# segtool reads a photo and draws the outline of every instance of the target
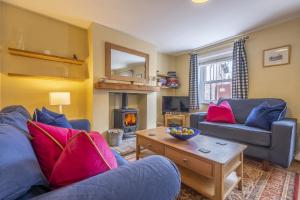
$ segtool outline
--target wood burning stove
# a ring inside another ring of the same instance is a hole
[[[114,128],[122,129],[124,132],[124,137],[130,137],[135,136],[135,131],[137,130],[138,124],[138,110],[133,108],[128,108],[128,94],[126,93],[122,93],[122,108],[116,109],[114,109]]]

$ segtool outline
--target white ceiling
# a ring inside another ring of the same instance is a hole
[[[160,52],[169,53],[176,53],[195,48],[236,35],[253,30],[266,25],[290,18],[294,17],[300,14],[300,0],[211,0],[205,4],[198,5],[191,3],[191,0],[24,0],[3,0],[12,4],[72,23],[79,26],[87,28],[90,22],[96,22],[107,26],[130,34],[139,38],[157,45]]]

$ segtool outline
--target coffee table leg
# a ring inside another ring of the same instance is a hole
[[[240,177],[241,177],[241,179],[239,183],[238,184],[238,189],[241,190],[243,189],[243,153],[240,154],[240,159],[241,163],[239,167],[237,169],[237,176]]]
[[[219,164],[215,164],[214,171],[215,169],[215,176],[214,180],[215,184],[215,193],[214,200],[223,200],[224,198],[224,169],[223,165]]]

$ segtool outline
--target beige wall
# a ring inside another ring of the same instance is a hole
[[[186,54],[185,55],[181,55],[176,57],[175,60],[175,68],[180,82],[180,86],[176,91],[176,95],[181,96],[188,96],[189,84],[189,63],[190,55]]]
[[[300,88],[300,81],[298,77],[299,71],[300,60],[297,55],[299,54],[300,42],[299,36],[300,30],[300,19],[296,19],[291,21],[275,26],[250,34],[250,38],[246,44],[248,58],[249,74],[249,98],[272,97],[283,98],[288,102],[290,109],[289,114],[293,117],[300,118],[300,105],[299,103],[300,97],[295,91]],[[292,46],[292,58],[290,65],[286,65],[274,67],[263,67],[262,62],[263,50],[284,45],[291,44]],[[175,61],[176,70],[179,76],[181,83],[181,87],[176,91],[176,95],[188,95],[188,88],[189,54],[176,56]],[[201,110],[206,109],[204,104]]]
[[[46,106],[54,110],[58,108],[48,106],[48,92],[53,91],[71,91],[71,105],[65,107],[64,111],[69,118],[82,118],[87,117],[94,122],[94,129],[105,132],[109,127],[109,91],[94,90],[93,84],[105,73],[104,66],[105,62],[104,43],[106,41],[150,54],[150,75],[154,76],[158,69],[162,74],[175,69],[182,86],[176,90],[163,90],[159,93],[151,93],[134,97],[133,104],[142,104],[141,112],[145,115],[142,123],[144,127],[155,127],[157,120],[162,122],[161,107],[161,97],[165,95],[177,95],[184,96],[188,95],[189,54],[174,57],[157,53],[157,49],[154,45],[113,29],[97,24],[92,24],[88,31],[53,19],[6,4],[0,3],[1,28],[0,35],[0,65],[1,69],[0,82],[0,107],[15,104],[23,104],[31,113],[35,107]],[[285,99],[288,103],[289,110],[287,115],[300,119],[300,97],[297,91],[300,87],[299,75],[300,71],[300,38],[300,19],[296,19],[257,32],[251,33],[250,38],[247,42],[247,49],[249,65],[249,98],[272,97]],[[75,66],[8,55],[7,47],[16,47],[19,31],[24,35],[24,44],[26,49],[37,51],[49,50],[54,54],[69,56],[75,53],[83,60],[89,55],[87,72],[87,64],[83,66]],[[292,58],[290,65],[264,68],[262,64],[262,50],[287,44],[292,44]],[[8,72],[36,75],[65,76],[66,72],[73,78],[91,77],[83,81],[43,78],[7,76]],[[202,105],[200,110],[206,110],[206,106]]]
[[[4,75],[1,75],[2,82],[1,83],[2,107],[13,105],[22,105],[26,107],[31,114],[35,108],[41,108],[44,106],[54,111],[58,112],[58,106],[49,106],[49,92],[54,91],[66,91],[70,92],[71,96],[71,105],[67,106],[64,106],[63,110],[67,117],[71,119],[82,118],[86,118],[86,103],[85,98],[86,94],[86,90],[84,82],[80,81],[68,81],[56,79],[42,79],[38,78],[26,77],[12,77]]]
[[[0,3],[2,10],[1,22],[3,23],[1,27],[1,34],[3,34],[3,41],[2,45],[3,64],[1,68],[1,107],[16,104],[20,104],[24,106],[31,112],[37,107],[45,106],[55,111],[58,108],[49,106],[49,100],[48,93],[51,91],[71,91],[71,105],[65,107],[64,112],[70,118],[86,118],[86,86],[85,81],[79,81],[60,79],[42,78],[11,76],[7,76],[7,73],[13,73],[30,75],[62,77],[68,74],[73,78],[81,78],[86,77],[87,69],[86,65],[80,66],[76,66],[65,64],[10,55],[7,50],[8,47],[16,48],[20,31],[23,36],[25,49],[28,50],[41,52],[44,50],[50,50],[52,54],[64,56],[71,56],[75,52],[81,60],[87,58],[88,54],[87,30],[82,29],[41,15],[12,6],[8,4]]]
[[[288,116],[300,120],[300,97],[299,93],[300,85],[300,56],[300,19],[299,18],[284,23],[255,32],[250,34],[250,39],[247,41],[246,46],[248,60],[249,74],[249,98],[255,98],[270,97],[281,98],[287,101],[289,109],[288,110]],[[281,46],[290,44],[292,47],[291,64],[271,67],[263,67],[263,50]],[[179,76],[182,86],[176,92],[177,95],[188,95],[188,79],[189,59],[189,55],[182,55],[175,58],[175,62],[176,70]],[[206,110],[208,106],[202,105],[200,110]]]
[[[269,97],[282,98],[288,102],[289,111],[288,112],[289,116],[300,119],[300,94],[297,92],[300,88],[300,56],[300,18],[268,29],[250,34],[250,38],[247,42],[247,52],[249,67],[249,98]],[[292,64],[272,67],[263,67],[263,50],[281,46],[290,44],[292,46],[291,63]]]
[[[167,74],[168,71],[175,71],[175,57],[173,56],[168,55],[159,53],[157,56],[157,70],[159,70],[159,73],[162,74]],[[175,89],[164,89],[162,88],[157,94],[157,122],[161,123],[165,122],[164,121],[162,113],[162,96],[171,96],[175,95]]]
[[[23,38],[23,42],[25,50],[40,52],[47,50],[51,52],[51,54],[61,56],[70,57],[74,54],[76,54],[78,58],[85,60],[88,56],[87,30],[82,29],[29,11],[12,6],[8,4],[3,4],[3,39],[4,61],[3,72],[27,75],[31,75],[44,76],[74,78],[83,79],[87,77],[87,68],[85,64],[81,66],[42,60],[11,55],[7,51],[7,47],[18,48],[19,41]]]
[[[127,34],[109,28],[99,24],[93,23],[89,29],[89,44],[92,49],[91,55],[90,66],[90,70],[93,69],[93,81],[89,83],[89,88],[93,87],[93,82],[97,82],[99,78],[105,76],[105,50],[104,46],[106,41],[120,45],[129,48],[144,52],[150,55],[149,66],[149,72],[150,76],[154,76],[156,72],[157,60],[157,50],[155,46],[149,43],[136,38]],[[106,131],[109,127],[109,91],[99,90],[94,89],[92,93],[89,92],[88,102],[92,102],[93,121],[93,125],[94,129],[101,132]],[[147,111],[143,118],[144,122],[142,122],[147,128],[156,127],[156,109],[154,113],[152,108],[156,108],[156,93],[149,93],[143,97],[139,97],[141,98],[140,102],[143,102],[144,106]]]

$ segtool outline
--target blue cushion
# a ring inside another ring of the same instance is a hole
[[[270,106],[267,102],[264,102],[259,105],[253,108],[246,120],[245,125],[260,128],[266,130],[271,130],[272,123],[279,120],[283,118],[286,108],[286,103],[282,103],[274,106]]]
[[[44,113],[45,113],[55,118],[58,118],[65,115],[57,113],[56,113],[47,109],[44,107],[43,107],[41,111]]]
[[[16,199],[23,195],[34,185],[43,185],[47,184],[45,179],[40,168],[34,152],[32,148],[31,144],[28,138],[18,129],[8,124],[1,123],[0,126],[0,178],[0,199]]]
[[[69,122],[71,125],[73,129],[82,130],[89,132],[90,132],[90,124],[89,120],[85,119],[76,119],[74,120],[69,120]]]
[[[46,124],[59,127],[68,128],[72,128],[71,124],[69,122],[66,118],[65,115],[61,114],[55,113],[44,108],[43,108],[41,112],[39,109],[36,109],[34,115],[33,119],[36,121]]]
[[[2,112],[0,114],[0,123],[7,124],[8,124],[17,128],[23,132],[27,134],[28,134],[27,124],[28,118],[24,117],[25,116],[21,113],[17,111],[12,111],[8,113]]]
[[[14,112],[14,111],[18,112],[22,115],[27,119],[30,119],[31,117],[30,113],[22,106],[20,105],[15,105],[11,106],[8,106],[2,109],[1,112],[2,113],[7,113]]]

